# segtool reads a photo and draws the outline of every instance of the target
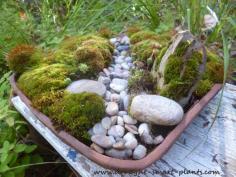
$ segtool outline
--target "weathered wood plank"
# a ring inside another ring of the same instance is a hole
[[[127,177],[134,176],[144,177],[145,176],[163,176],[170,177],[179,176],[179,173],[184,170],[197,170],[199,169],[203,171],[208,170],[219,170],[220,175],[209,175],[204,174],[200,175],[187,174],[181,176],[208,176],[206,177],[213,176],[236,176],[236,107],[235,109],[236,101],[236,86],[227,84],[224,93],[220,110],[214,125],[211,129],[207,135],[207,133],[211,123],[212,123],[216,110],[220,96],[220,93],[215,97],[193,122],[183,133],[177,141],[163,158],[152,165],[143,171],[134,173],[118,173],[104,168],[91,161],[65,144],[58,138],[34,116],[26,106],[20,99],[19,97],[15,97],[11,100],[16,108],[26,119],[56,150],[82,177],[96,176],[115,177],[123,176]],[[174,173],[170,174],[158,174],[156,173],[165,170],[174,170]],[[192,152],[191,152],[199,143],[205,141],[200,145]],[[209,137],[205,140],[206,135]]]

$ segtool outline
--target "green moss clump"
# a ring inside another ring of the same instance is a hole
[[[137,70],[133,70],[131,76],[128,81],[128,86],[130,91],[135,92],[143,91],[147,90],[152,91],[155,84],[154,85],[154,81],[150,73],[151,72],[149,72],[145,70],[139,70],[135,69]]]
[[[78,48],[76,52],[76,58],[79,63],[83,63],[87,65],[88,67],[87,74],[90,75],[95,75],[100,71],[106,66],[105,61],[102,54],[98,48],[96,47],[86,46],[82,46]]]
[[[108,40],[103,38],[99,36],[91,35],[86,35],[84,36],[77,36],[72,38],[72,37],[65,39],[56,51],[49,56],[47,60],[52,64],[53,63],[60,63],[70,65],[74,67],[78,67],[82,64],[87,66],[86,72],[81,72],[79,69],[77,74],[81,77],[89,77],[96,76],[103,68],[108,66],[111,62],[112,54],[114,48],[113,47]]]
[[[207,58],[206,71],[203,77],[204,79],[208,79],[215,83],[221,83],[223,82],[224,72],[224,65],[223,61],[220,57],[213,53],[209,51],[207,51]]]
[[[130,38],[131,44],[135,44],[141,41],[149,39],[151,40],[155,40],[158,41],[158,39],[159,39],[157,34],[155,32],[149,31],[140,31],[138,32],[133,34]]]
[[[52,65],[42,66],[38,68],[28,71],[24,72],[19,78],[17,82],[20,89],[30,98],[32,98],[39,95],[50,91],[54,91],[66,88],[70,83],[71,82],[69,78],[68,78],[71,73],[75,72],[76,69],[70,66],[62,64],[54,64]]]
[[[159,53],[158,52],[161,47],[161,46],[157,41],[148,39],[149,40],[144,40],[137,43],[133,45],[132,50],[132,52],[136,54],[137,61],[138,60],[140,60],[146,62],[146,60],[152,56],[153,55],[158,55],[155,53]]]
[[[164,86],[164,88],[160,90],[158,89],[160,95],[163,96],[164,96],[177,101],[181,99],[182,97],[187,96],[189,88],[190,88],[192,83],[186,82],[180,79],[175,79],[177,80],[171,80],[168,84]]]
[[[202,97],[210,90],[213,85],[213,82],[207,79],[205,80],[200,80],[200,82],[198,84],[196,89],[194,93],[197,97],[201,98]]]
[[[201,53],[197,51],[194,51],[189,59],[187,59],[184,64],[184,60],[183,55],[184,55],[187,48],[187,44],[185,43],[180,45],[177,49],[175,53],[170,56],[164,72],[164,83],[165,85],[163,89],[159,90],[160,95],[168,97],[177,101],[182,98],[188,95],[188,92],[195,82],[199,74],[199,67],[201,63],[202,57]],[[181,75],[182,72],[182,77]]]
[[[129,36],[131,36],[136,33],[142,31],[142,28],[137,26],[129,26],[126,31],[126,34]]]
[[[84,93],[76,94],[72,94],[66,93],[62,99],[58,102],[56,102],[51,106],[49,108],[49,115],[54,121],[63,126],[75,136],[78,138],[86,138],[88,129],[92,127],[95,123],[99,122],[103,117],[105,113],[105,108],[103,98],[93,93],[82,92]]]
[[[112,37],[113,33],[109,28],[104,27],[98,30],[98,35],[107,39],[110,39]]]
[[[48,115],[49,111],[48,110],[51,105],[56,102],[60,101],[60,100],[63,96],[64,95],[64,91],[62,90],[59,90],[55,91],[48,91],[35,96],[32,99],[32,103],[33,107],[37,108],[39,110],[45,114]]]
[[[42,55],[41,51],[37,49],[33,46],[27,45],[19,45],[11,50],[7,56],[7,61],[10,69],[19,74],[20,74],[40,64],[41,63]]]

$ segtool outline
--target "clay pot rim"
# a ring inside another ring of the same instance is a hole
[[[173,145],[177,139],[185,129],[208,103],[218,92],[221,88],[223,84],[215,84],[210,91],[195,104],[186,112],[182,121],[171,131],[169,133],[165,138],[163,142],[150,152],[147,156],[142,159],[138,160],[126,160],[118,159],[106,156],[107,155],[100,154],[93,150],[91,148],[84,144],[68,133],[62,130],[58,131],[55,128],[50,118],[31,106],[31,102],[17,86],[15,79],[15,73],[10,78],[10,83],[13,89],[14,93],[20,97],[21,99],[38,119],[47,127],[58,137],[64,142],[72,147],[84,155],[91,160],[100,165],[106,168],[122,171],[137,171],[142,170],[161,158],[169,149]]]

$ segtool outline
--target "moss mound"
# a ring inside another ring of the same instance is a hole
[[[30,98],[32,98],[46,92],[54,91],[58,90],[63,89],[70,84],[71,80],[68,78],[71,73],[75,72],[76,69],[70,66],[62,64],[53,64],[51,65],[41,66],[41,67],[28,71],[24,72],[19,78],[18,81],[18,85],[21,90]]]
[[[129,26],[126,30],[126,34],[129,36],[131,36],[136,33],[142,31],[142,28],[138,26]]]
[[[190,58],[184,61],[184,56],[187,49],[190,44],[184,42],[179,45],[174,54],[170,56],[164,72],[164,88],[161,89],[157,88],[157,91],[160,95],[165,96],[178,101],[182,98],[187,96],[189,91],[194,85],[199,75],[199,68],[202,63],[202,51],[194,51],[190,57]],[[200,81],[198,81],[196,91],[195,89],[194,93],[197,97],[201,97],[207,93],[210,89],[212,87],[213,83],[222,82],[223,78],[223,63],[221,59],[217,56],[211,52],[207,51],[207,60],[205,70]]]
[[[131,76],[128,81],[128,86],[130,91],[133,92],[149,91],[153,91],[154,83],[154,81],[150,73],[145,70],[139,70],[135,69],[137,70],[133,70]]]
[[[201,98],[202,97],[210,90],[213,85],[213,82],[207,79],[205,80],[200,80],[200,82],[199,82],[197,87],[194,93],[197,97]]]
[[[132,34],[130,38],[131,44],[135,44],[141,41],[149,39],[151,40],[155,40],[158,41],[158,39],[159,39],[157,34],[155,32],[149,31],[140,31],[136,33],[133,34],[133,36]]]
[[[99,36],[91,35],[87,35],[83,36],[79,36],[66,38],[60,45],[58,49],[50,55],[49,56],[47,60],[50,61],[47,63],[60,63],[70,65],[74,67],[79,67],[78,72],[77,74],[81,77],[89,77],[96,76],[102,69],[110,64],[112,56],[113,48],[113,47],[109,42],[109,41]],[[81,63],[84,67],[86,65],[87,70],[83,70],[81,71],[80,69]]]
[[[98,30],[98,35],[100,36],[108,39],[112,37],[113,33],[109,28],[104,27]]]
[[[33,46],[27,45],[19,45],[11,50],[7,56],[7,62],[9,66],[10,69],[19,74],[20,74],[38,65],[41,61],[42,57],[42,53],[37,49]]]
[[[88,132],[87,134],[88,129],[92,127],[95,123],[99,122],[103,117],[105,113],[105,108],[103,98],[93,93],[89,93],[83,92],[85,93],[75,94],[70,94],[66,93],[62,99],[58,102],[56,102],[48,108],[48,115],[55,121],[61,125],[66,127],[73,135],[79,138],[88,138]]]
[[[157,41],[148,39],[146,40],[144,40],[137,43],[132,47],[132,52],[135,53],[137,60],[145,61],[153,55],[154,55],[160,51],[158,50],[162,47],[161,46]]]

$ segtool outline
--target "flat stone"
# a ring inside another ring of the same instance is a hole
[[[93,129],[93,133],[97,135],[106,135],[107,131],[102,125],[101,123],[98,123],[94,125]]]
[[[106,86],[103,84],[97,81],[84,79],[82,80],[80,80],[72,82],[66,89],[66,91],[70,92],[71,93],[79,93],[86,92],[95,93],[101,96],[105,96],[104,95],[106,91]]]
[[[132,150],[128,149],[123,150],[119,150],[112,148],[113,149],[106,150],[105,153],[106,155],[112,157],[120,159],[127,159],[132,156]]]
[[[108,131],[108,135],[110,135],[116,138],[117,137],[122,137],[124,135],[125,131],[124,127],[123,127],[119,125],[115,125],[111,127]]]
[[[147,148],[146,147],[142,145],[138,145],[134,150],[133,155],[133,159],[137,160],[141,159],[145,157],[147,153]]]
[[[90,146],[92,149],[101,154],[104,154],[104,149],[97,145],[98,144],[92,143]]]
[[[111,127],[112,123],[111,118],[107,117],[106,117],[102,119],[101,123],[103,127],[103,128],[108,129]]]
[[[133,117],[141,122],[151,123],[159,125],[163,125],[167,126],[174,125],[178,124],[182,119],[184,114],[183,108],[176,102],[168,98],[162,96],[154,95],[139,95],[135,97],[134,97],[131,104],[130,111],[130,112],[132,116]]]
[[[137,140],[134,135],[135,134],[133,134],[129,132],[127,133],[126,134],[123,138],[126,142],[125,143],[125,147],[129,149],[134,149],[138,144]]]
[[[106,148],[111,148],[113,144],[113,143],[112,139],[108,136],[102,135],[93,135],[91,138],[92,142],[93,142],[101,147]]]
[[[108,102],[106,109],[106,113],[111,116],[116,115],[118,113],[119,109],[118,104],[115,102]]]
[[[128,85],[128,81],[124,79],[122,79],[114,78],[111,83],[110,86],[110,88],[117,92],[120,92],[126,89]]]
[[[124,126],[126,130],[134,134],[138,134],[138,129],[135,125],[125,124],[125,126]]]
[[[124,122],[127,124],[136,124],[137,122],[137,120],[132,118],[128,115],[124,115],[123,118]]]

